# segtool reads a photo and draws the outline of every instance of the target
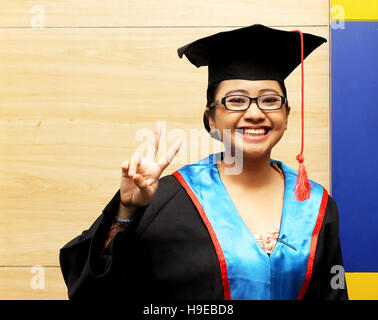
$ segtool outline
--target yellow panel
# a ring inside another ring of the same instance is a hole
[[[378,273],[346,273],[346,278],[349,297],[350,300],[378,300]]]
[[[66,0],[62,1],[58,0],[0,0],[0,26],[7,27],[37,27],[43,25],[47,27],[60,27],[64,26],[73,27],[81,26],[88,27],[152,26],[156,27],[167,26],[240,26],[258,23],[280,26],[302,25],[328,25],[329,4],[328,0],[304,1],[298,6],[298,0],[235,0],[231,1],[227,0],[167,0],[163,1],[147,0],[111,0]]]
[[[378,0],[358,0],[360,1],[352,0],[331,0],[331,19],[340,20],[338,19],[345,20],[378,20]],[[344,15],[344,19],[342,18]]]

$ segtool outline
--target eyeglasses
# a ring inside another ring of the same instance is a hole
[[[244,111],[248,109],[253,101],[255,101],[259,109],[267,111],[273,110],[277,110],[281,108],[283,104],[288,102],[286,98],[280,95],[276,94],[266,94],[253,98],[248,96],[242,95],[232,95],[226,96],[218,100],[213,102],[210,106],[210,108],[214,107],[217,105],[223,104],[227,110],[234,111]]]

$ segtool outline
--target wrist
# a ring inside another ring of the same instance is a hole
[[[120,201],[119,205],[119,209],[117,215],[118,218],[125,219],[130,219],[134,216],[138,209],[138,207],[134,206],[127,206],[123,205],[121,201]]]

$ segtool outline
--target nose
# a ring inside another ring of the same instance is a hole
[[[265,119],[265,113],[261,110],[258,107],[256,101],[252,101],[250,107],[244,113],[243,117],[246,119],[253,120],[251,121],[258,122],[262,120]]]

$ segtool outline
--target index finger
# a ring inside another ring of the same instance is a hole
[[[179,150],[183,142],[181,138],[178,138],[169,149],[166,155],[159,161],[159,165],[162,171],[170,164]]]
[[[155,138],[154,141],[154,146],[149,146],[147,152],[146,158],[150,160],[154,160],[158,151],[159,143],[160,143],[161,129],[161,123],[162,122],[158,121],[156,122],[155,123],[154,134]]]

